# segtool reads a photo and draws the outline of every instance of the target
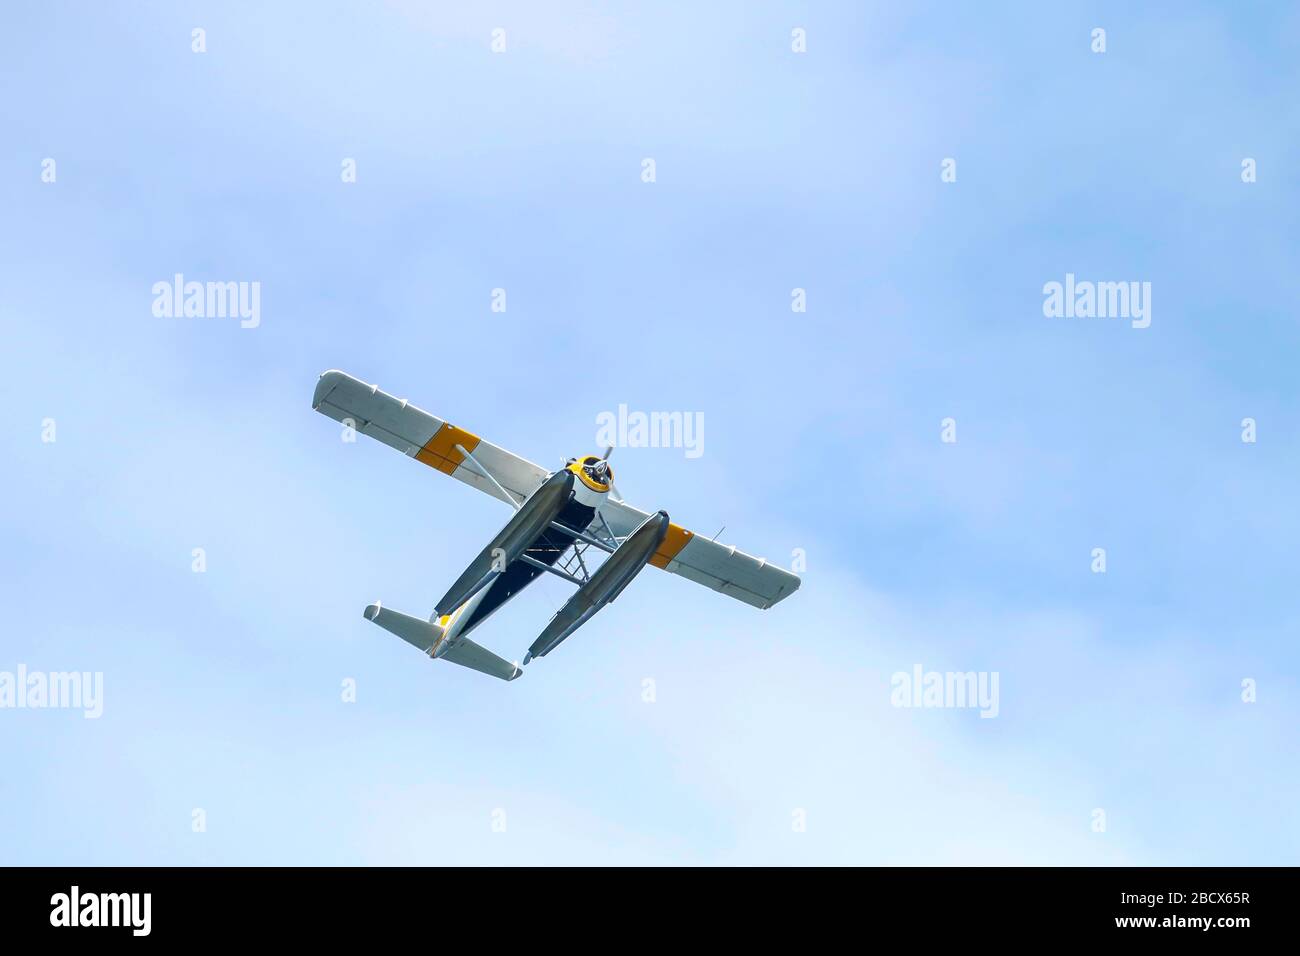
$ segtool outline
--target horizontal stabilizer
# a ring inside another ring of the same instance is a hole
[[[364,616],[371,621],[425,653],[432,654],[443,636],[443,628],[439,625],[400,612],[384,608],[377,602],[365,608]]]
[[[522,674],[522,669],[472,641],[467,638],[460,638],[440,658],[507,681],[515,679]]]
[[[517,678],[523,672],[520,668],[466,638],[454,638],[451,644],[443,644],[445,630],[439,624],[422,620],[403,613],[385,608],[377,602],[365,608],[365,617],[435,659],[444,660],[508,681]]]

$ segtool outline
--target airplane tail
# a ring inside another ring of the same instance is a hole
[[[457,637],[450,645],[445,639],[445,629],[436,622],[429,622],[400,612],[384,608],[377,602],[365,608],[363,616],[435,659],[444,660],[508,681],[515,679],[522,674],[522,669],[467,638]]]

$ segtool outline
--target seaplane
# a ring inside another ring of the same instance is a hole
[[[364,617],[429,656],[508,681],[519,678],[528,662],[546,656],[607,605],[614,601],[647,564],[688,579],[760,609],[768,609],[797,590],[801,579],[787,570],[674,524],[664,510],[646,513],[621,500],[609,460],[613,449],[568,459],[558,471],[546,469],[343,372],[331,369],[318,377],[312,408],[356,433],[367,435],[419,462],[508,504],[514,513],[439,600],[428,620],[384,607],[377,601],[364,609]],[[577,588],[528,648],[521,665],[504,659],[467,636],[534,580],[549,572]]]

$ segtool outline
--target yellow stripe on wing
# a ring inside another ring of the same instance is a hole
[[[472,453],[481,440],[478,436],[445,422],[414,457],[420,461],[450,476],[464,460],[465,456],[457,450],[456,445],[460,445],[468,451]]]
[[[661,544],[649,561],[649,563],[663,570],[677,555],[685,546],[693,536],[693,532],[687,530],[675,524],[670,523],[668,530]]]

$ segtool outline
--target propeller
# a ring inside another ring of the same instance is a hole
[[[625,500],[617,487],[614,483],[612,477],[612,470],[608,474],[608,480],[610,487],[611,494],[617,500],[621,501]],[[611,445],[606,448],[602,456],[602,459],[607,465],[615,446]]]
[[[605,465],[605,473],[603,477],[604,482],[609,486],[611,493],[615,500],[621,501],[625,500],[618,488],[613,482],[612,471],[608,466],[608,462],[615,446],[607,446],[598,461],[591,466],[593,470],[600,465]],[[572,462],[571,458],[568,462]]]

